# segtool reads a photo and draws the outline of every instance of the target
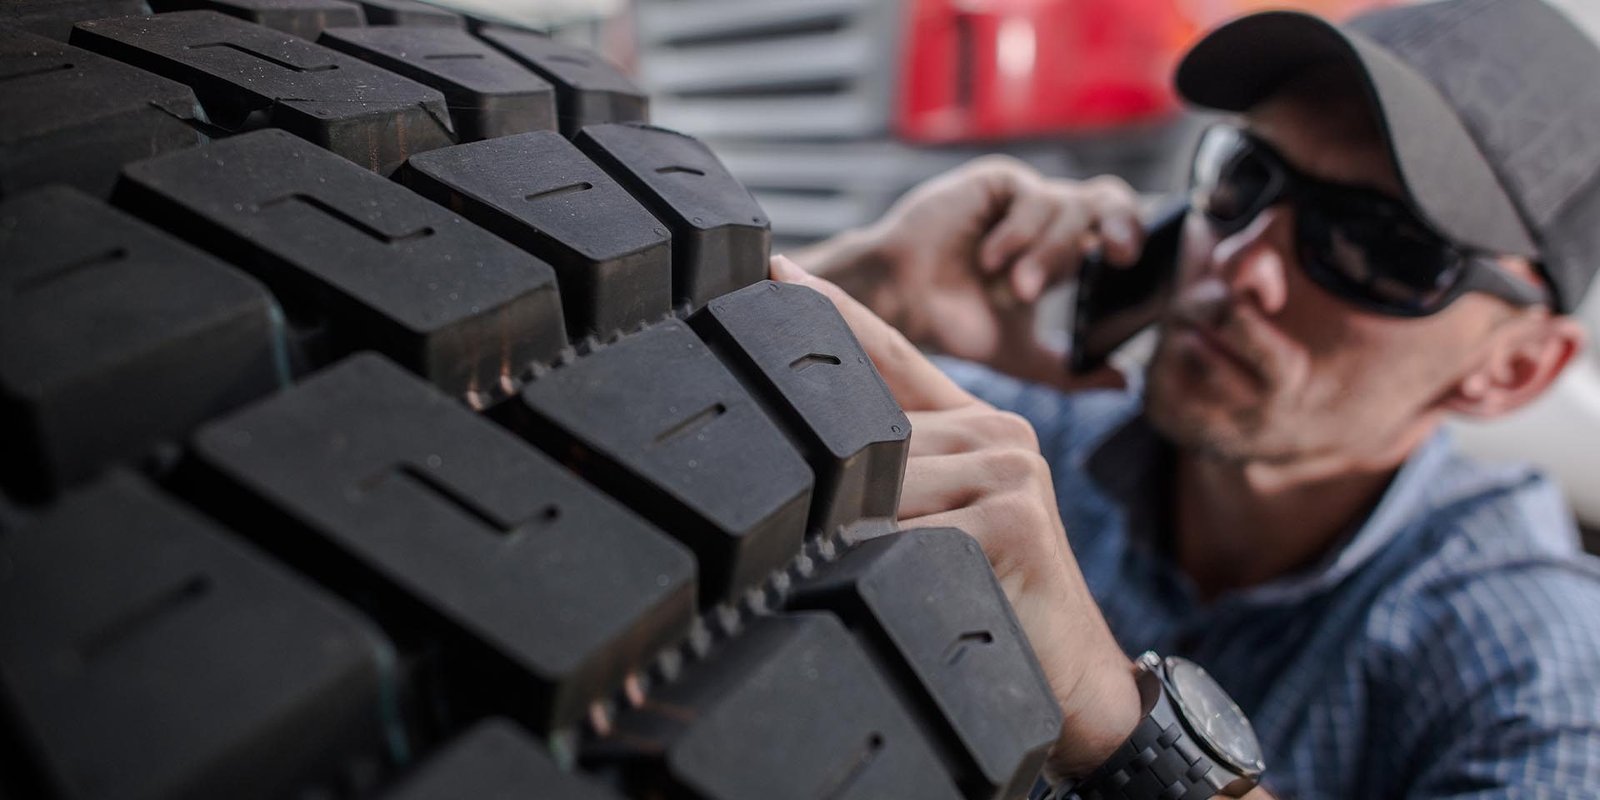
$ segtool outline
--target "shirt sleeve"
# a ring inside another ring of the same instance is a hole
[[[1600,571],[1589,557],[1528,556],[1495,562],[1492,569],[1442,570],[1406,592],[1389,616],[1376,657],[1370,751],[1378,774],[1399,776],[1383,795],[1421,800],[1468,797],[1477,800],[1590,796],[1600,784],[1600,617]]]

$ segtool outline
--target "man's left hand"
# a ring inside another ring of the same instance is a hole
[[[1060,777],[1080,777],[1104,762],[1132,731],[1142,713],[1132,664],[1118,646],[1088,589],[1067,543],[1050,473],[1031,426],[1023,417],[993,408],[957,386],[898,332],[833,284],[812,276],[782,256],[772,259],[773,279],[812,287],[833,301],[911,420],[913,430],[899,516],[902,527],[956,526],[975,538],[982,546],[1041,664],[1065,716],[1062,734],[1051,754],[1050,767]]]

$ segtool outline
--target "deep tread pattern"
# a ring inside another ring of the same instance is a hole
[[[101,197],[108,193],[123,163],[200,143],[204,137],[190,124],[201,115],[198,102],[189,87],[112,60],[29,33],[0,27],[0,91],[5,95],[0,107],[0,198],[52,182],[64,182]]]
[[[697,309],[714,298],[749,285],[767,276],[770,245],[770,223],[752,196],[726,169],[705,145],[682,133],[640,124],[608,124],[585,127],[574,140],[581,150],[630,190],[673,234],[673,285],[675,301]]]
[[[222,532],[216,526],[127,473],[117,473],[70,496],[39,520],[0,539],[0,695],[20,717],[22,744],[40,766],[33,785],[17,796],[279,798],[310,783],[341,783],[348,763],[364,763],[367,777],[393,756],[398,717],[392,703],[394,654],[376,629],[342,603]]]
[[[448,10],[417,0],[359,0],[369,25],[382,26],[437,27],[464,28],[466,23],[465,18]]]
[[[797,586],[790,607],[830,610],[864,625],[867,638],[891,665],[891,671],[911,676],[927,699],[915,707],[939,709],[928,717],[964,755],[968,766],[959,777],[971,796],[1008,798],[1026,794],[1060,731],[1062,719],[1044,675],[977,541],[956,529],[924,529],[875,538],[846,553],[836,565]]]
[[[842,625],[830,615],[800,614],[759,619],[746,633],[727,643],[715,659],[679,682],[662,688],[638,709],[620,718],[614,749],[601,758],[641,762],[659,772],[654,785],[671,784],[689,796],[717,800],[759,797],[780,800],[907,798],[954,798],[960,796],[940,767],[932,747],[893,698],[893,694]]]
[[[71,43],[191,86],[212,122],[231,132],[266,125],[287,130],[369,169],[387,175],[412,154],[451,144],[451,130],[444,97],[436,90],[323,47],[211,11],[188,11],[144,17],[130,17],[78,23],[72,35]]]
[[[486,800],[513,800],[517,798],[539,798],[543,800],[621,800],[621,796],[602,786],[559,769],[537,743],[513,723],[502,718],[491,718],[480,723],[446,745],[398,786],[383,795],[383,800],[464,800],[471,797]]]
[[[252,22],[267,28],[291,34],[309,40],[315,39],[322,30],[331,27],[361,26],[365,21],[362,6],[346,0],[149,0],[155,11],[162,12],[193,10],[211,10]]]
[[[66,43],[75,23],[82,20],[151,13],[145,0],[12,0],[0,4],[0,27],[30,32]]]
[[[543,733],[578,720],[591,702],[640,666],[648,655],[686,633],[693,615],[694,563],[687,551],[515,438],[376,356],[361,354],[288,390],[201,429],[193,445],[194,463],[178,481],[183,491],[319,580],[365,598],[368,610],[449,656],[438,678],[458,717],[487,706],[506,708]]]
[[[593,53],[536,33],[497,26],[484,26],[478,32],[479,36],[538,73],[556,87],[560,104],[560,131],[569,137],[574,136],[586,125],[614,122],[648,122],[648,98],[619,68]]]
[[[556,129],[555,89],[545,80],[465,31],[444,27],[369,27],[326,30],[318,43],[369,62],[441,91],[446,97],[459,142],[469,142],[534,131]]]
[[[134,458],[163,438],[180,436],[202,422],[286,383],[280,315],[272,298],[256,280],[76,190],[55,185],[0,202],[0,345],[0,465],[18,494],[32,498],[49,496],[65,484],[92,477],[106,462]]]
[[[559,274],[568,329],[572,336],[609,335],[665,316],[670,308],[671,276],[670,233],[622,187],[560,135],[552,132],[536,132],[447,148],[413,157],[404,173],[405,182],[422,195],[448,207],[553,265]]]
[[[264,130],[131,165],[116,193],[115,202],[246,268],[271,286],[293,319],[316,330],[301,350],[313,366],[365,347],[382,351],[451,393],[495,391],[530,362],[554,359],[566,344],[554,273],[547,265],[398,186],[281,131]]]
[[[0,558],[0,796],[446,797],[735,798],[1012,797],[1026,789],[1059,718],[1012,613],[975,543],[956,531],[894,532],[911,426],[835,308],[813,290],[763,281],[770,244],[766,216],[700,142],[645,123],[646,99],[612,64],[569,44],[406,0],[154,0],[224,9],[156,13],[128,0],[3,0],[0,12]]]
[[[832,303],[808,287],[765,281],[715,300],[689,320],[692,326],[746,381],[752,391],[799,442],[816,476],[810,527],[830,534],[861,519],[895,519],[911,434],[911,424]]]
[[[811,470],[739,383],[682,322],[671,321],[647,329],[536,379],[501,409],[515,429],[692,547],[702,559],[702,600],[715,601],[754,586],[793,557],[803,537],[812,485]]]

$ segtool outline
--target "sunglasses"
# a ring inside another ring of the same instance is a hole
[[[1466,249],[1440,236],[1405,203],[1371,189],[1321,181],[1296,170],[1267,143],[1235,126],[1221,124],[1208,129],[1200,140],[1191,175],[1193,202],[1219,235],[1226,237],[1240,232],[1266,209],[1284,200],[1294,205],[1299,260],[1308,277],[1323,289],[1366,311],[1397,317],[1421,317],[1437,313],[1466,292],[1484,292],[1522,307],[1550,302],[1547,292],[1500,269],[1489,254]]]

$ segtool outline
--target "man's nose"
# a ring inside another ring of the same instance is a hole
[[[1282,310],[1287,299],[1287,278],[1288,260],[1295,257],[1291,219],[1292,211],[1284,206],[1275,205],[1260,213],[1247,227],[1218,243],[1213,251],[1213,266],[1238,300],[1254,303],[1264,315],[1275,315]]]

